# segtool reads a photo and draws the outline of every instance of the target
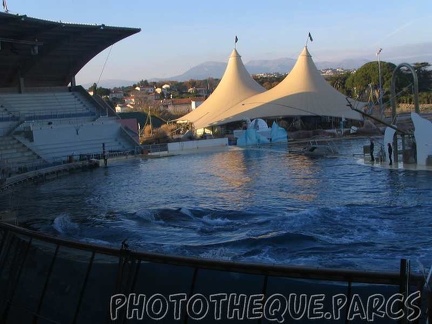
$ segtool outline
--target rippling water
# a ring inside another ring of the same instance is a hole
[[[128,239],[129,248],[161,253],[263,263],[372,270],[398,270],[400,258],[409,258],[416,267],[417,259],[428,268],[432,263],[432,204],[431,200],[432,174],[424,171],[390,170],[363,164],[352,153],[360,153],[367,140],[345,140],[338,143],[341,155],[335,158],[312,158],[288,153],[287,147],[282,145],[185,155],[156,159],[133,159],[109,162],[108,168],[101,168],[88,172],[75,174],[35,186],[31,185],[12,194],[0,197],[1,206],[18,209],[18,221],[22,226],[67,238],[118,247],[124,239]]]

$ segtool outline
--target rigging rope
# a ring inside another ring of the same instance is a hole
[[[96,87],[99,83],[105,68],[107,62],[110,55],[111,51],[113,47],[113,45],[111,46],[105,61],[101,72],[97,82],[96,85]]]

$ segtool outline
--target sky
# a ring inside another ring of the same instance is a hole
[[[6,0],[9,12],[46,20],[85,24],[103,24],[110,26],[140,28],[140,32],[120,41],[106,49],[90,61],[75,77],[78,84],[98,83],[102,80],[116,79],[137,81],[155,78],[167,78],[184,73],[191,68],[207,61],[227,62],[238,36],[236,47],[245,64],[252,60],[287,58],[297,58],[307,41],[309,32],[314,40],[307,44],[314,61],[330,61],[361,57],[368,60],[376,60],[379,48],[383,49],[380,55],[381,61],[391,61],[391,57],[386,57],[386,49],[401,47],[424,43],[432,44],[432,0],[280,0],[258,1],[209,0],[157,1],[68,0]]]

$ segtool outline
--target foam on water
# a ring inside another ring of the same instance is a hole
[[[233,224],[234,222],[230,220],[223,217],[217,217],[215,218],[208,215],[206,215],[201,219],[203,223],[207,225],[218,226],[222,226],[230,224]]]
[[[400,258],[418,259],[428,268],[432,263],[432,241],[430,220],[432,205],[430,194],[432,188],[431,173],[373,168],[364,164],[358,164],[352,152],[360,153],[366,141],[348,141],[345,152],[341,141],[341,157],[329,159],[312,159],[302,156],[288,154],[286,147],[279,146],[172,157],[165,159],[138,160],[132,159],[113,163],[107,168],[95,169],[90,175],[78,173],[33,187],[23,188],[12,200],[0,195],[0,206],[18,211],[18,221],[23,226],[67,238],[118,247],[125,238],[132,249],[187,256],[276,264],[328,267],[343,267],[371,270],[398,270]]]
[[[190,210],[186,208],[180,208],[179,211],[183,214],[189,216],[190,218],[194,218],[194,216]]]
[[[161,225],[165,223],[163,219],[158,218],[157,211],[153,210],[140,210],[136,213],[136,217],[139,222],[146,223],[153,223]]]
[[[77,234],[79,230],[79,226],[78,224],[73,222],[68,214],[61,214],[55,218],[52,225],[54,229],[58,232],[62,234],[71,235],[75,235]]]

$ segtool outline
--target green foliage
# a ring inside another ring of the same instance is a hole
[[[260,76],[254,75],[252,76],[254,80],[262,86],[267,90],[268,90],[274,87],[283,80],[286,76],[286,74],[276,74],[272,76],[266,76],[258,75]]]
[[[371,93],[378,102],[379,92],[379,82],[380,68],[381,70],[381,84],[383,91],[383,102],[385,103],[390,101],[391,89],[391,82],[393,74],[396,68],[396,64],[385,62],[369,62],[361,67],[346,80],[346,89],[352,89],[351,97],[364,101],[371,100]],[[410,72],[402,68],[397,70],[396,69],[395,91],[399,99],[408,94],[412,97],[412,90],[413,78]]]
[[[326,77],[326,79],[330,84],[333,87],[340,92],[346,95],[351,97],[352,93],[351,89],[347,88],[346,84],[348,79],[351,75],[353,73],[349,72],[345,72],[345,73],[336,74]]]
[[[432,91],[432,70],[430,70],[431,65],[430,64],[426,62],[421,62],[423,63],[416,63],[412,66],[416,72],[418,79],[419,88],[419,92],[425,92]]]
[[[89,87],[88,91],[91,92],[95,93],[95,92],[97,88],[97,84],[95,83],[93,83],[93,85]]]
[[[424,104],[432,104],[432,91],[428,91],[430,92],[421,92],[419,95],[419,101]]]
[[[99,87],[98,88],[96,83],[93,83],[93,84],[88,90],[93,93],[102,97],[107,96],[111,93],[111,89]]]
[[[379,89],[379,83],[380,68],[381,70],[381,83],[382,87],[386,93],[390,93],[392,73],[396,67],[393,63],[383,62],[377,63],[379,62],[370,62],[365,64],[361,67],[354,73],[349,76],[346,81],[346,88],[351,89],[354,96],[359,95],[367,90],[371,86]]]
[[[109,95],[111,91],[110,89],[106,88],[98,87],[100,88],[97,88],[95,93],[100,96],[102,97],[106,96],[110,96]]]
[[[381,82],[384,93],[383,102],[387,102],[390,98],[391,82],[392,75],[397,65],[392,63],[381,61],[378,65],[378,61],[374,61],[365,64],[354,72],[349,71],[344,73],[326,76],[326,80],[337,90],[347,96],[361,100],[368,100],[368,91],[374,93],[374,97],[378,98],[379,80],[379,76],[381,71]],[[192,79],[184,82],[164,80],[166,81],[151,82],[144,80],[139,81],[136,86],[150,86],[155,88],[159,88],[166,84],[170,84],[170,95],[173,98],[188,98],[194,95],[187,90],[194,87],[199,88],[208,88],[212,92],[218,86],[220,79],[207,78],[209,79],[197,80]],[[414,63],[413,67],[416,71],[419,83],[419,93],[420,103],[425,103],[430,102],[430,92],[432,92],[432,76],[431,65],[425,61],[421,63]],[[399,98],[408,97],[412,96],[412,85],[413,79],[411,73],[407,73],[404,69],[398,69],[396,77],[396,92]],[[276,74],[272,75],[253,75],[252,77],[261,85],[268,90],[274,87],[285,79],[286,74]],[[131,91],[132,92],[135,86],[131,87],[121,87],[127,97]],[[101,90],[94,84],[91,88],[96,88],[96,94]],[[150,106],[150,103],[146,103],[145,106]],[[108,89],[103,89],[104,93]]]

